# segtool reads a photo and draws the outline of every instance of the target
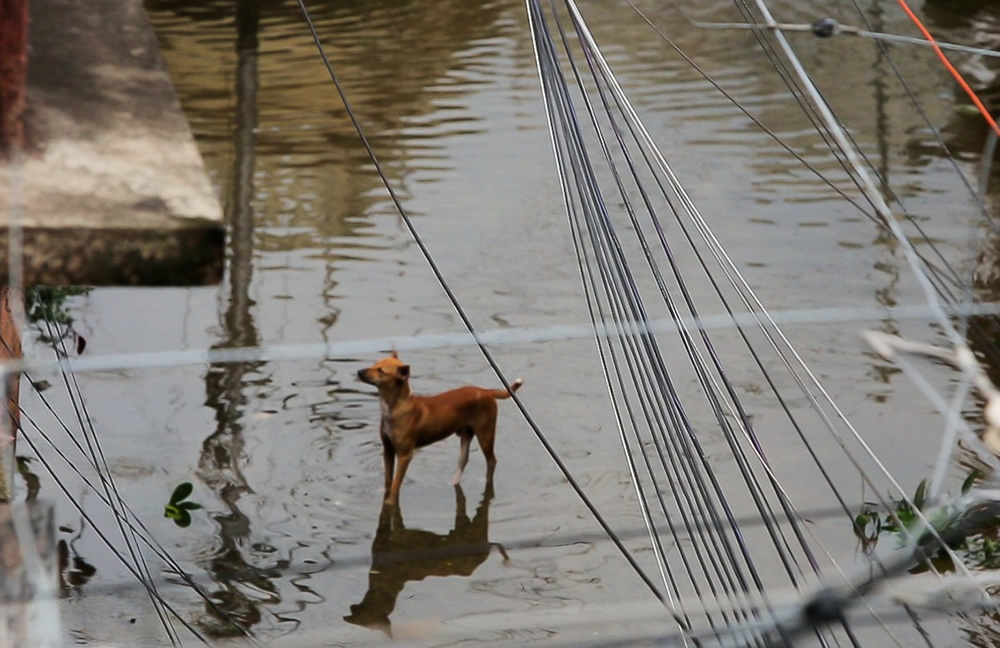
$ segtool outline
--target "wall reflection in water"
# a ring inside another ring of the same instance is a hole
[[[391,615],[395,608],[398,597],[408,582],[422,580],[428,577],[469,576],[488,558],[495,547],[507,562],[509,558],[503,546],[489,541],[489,507],[494,494],[492,485],[487,484],[473,518],[468,518],[465,495],[460,485],[455,487],[456,511],[452,529],[445,534],[406,527],[399,506],[384,505],[372,545],[372,560],[368,581],[368,588],[361,602],[350,606],[350,614],[343,618],[350,623],[382,631],[391,636]]]
[[[274,581],[288,561],[264,569],[251,564],[245,559],[251,544],[251,522],[237,505],[241,496],[252,491],[242,471],[246,458],[242,419],[247,401],[245,390],[268,379],[259,373],[263,363],[212,365],[206,375],[206,404],[215,411],[216,430],[203,441],[197,475],[214,492],[227,510],[212,516],[218,527],[218,544],[206,566],[219,586],[211,594],[216,606],[206,605],[205,631],[215,637],[238,633],[232,621],[248,629],[261,621],[260,603],[279,603],[280,598]],[[260,19],[260,3],[256,0],[244,0],[237,5],[236,18],[237,33],[236,116],[234,135],[234,170],[228,205],[229,244],[228,301],[223,317],[224,336],[213,348],[251,347],[260,343],[252,312],[254,303],[249,295],[253,265],[254,214],[253,210],[254,132],[257,120],[256,100],[258,45],[257,33]]]

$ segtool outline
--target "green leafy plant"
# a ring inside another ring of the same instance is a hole
[[[36,500],[39,492],[41,483],[39,477],[31,469],[30,464],[34,459],[26,456],[16,456],[15,460],[17,472],[24,480],[27,487],[27,492],[25,501],[30,502]]]
[[[928,521],[939,533],[947,534],[949,547],[959,555],[967,564],[989,569],[1000,569],[1000,515],[993,515],[973,520],[963,512],[945,511],[930,517]],[[893,534],[901,544],[906,540],[905,530],[915,530],[919,528],[921,515],[927,505],[927,480],[921,480],[910,499],[901,498],[890,500],[888,508],[872,502],[866,502],[853,521],[854,532],[866,552],[872,550],[882,536]],[[915,566],[915,570],[925,569],[928,562],[934,562],[937,567],[947,569],[951,561],[942,549],[935,552],[923,564]],[[982,475],[980,471],[973,469],[960,486],[962,494],[968,493]]]
[[[170,498],[169,502],[165,507],[164,516],[173,520],[177,526],[184,528],[188,527],[192,522],[191,512],[202,508],[201,504],[191,501],[186,501],[193,491],[193,485],[189,482],[183,482],[175,488]]]
[[[73,317],[66,308],[66,302],[70,297],[87,294],[92,289],[85,287],[66,287],[34,286],[25,290],[25,309],[27,317],[37,329],[40,341],[53,344],[57,351],[65,355],[63,344],[69,339],[78,354],[83,353],[87,343],[85,338],[77,332],[73,326]]]

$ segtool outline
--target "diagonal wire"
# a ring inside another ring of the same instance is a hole
[[[548,84],[554,84],[557,91],[565,92],[565,87],[559,84],[555,79],[554,75],[546,73],[551,71],[551,66],[540,64],[539,68],[543,84],[543,88],[548,86]],[[566,177],[565,172],[560,172],[560,177],[564,187],[564,195],[567,201],[567,205],[570,210],[571,214],[576,214],[574,202],[568,198],[568,189],[565,179]],[[607,282],[612,281],[608,276],[606,272],[606,264],[602,266],[602,281],[605,282],[606,290],[612,299],[612,301],[619,304],[618,308],[621,308],[619,300],[613,299],[617,295],[616,291],[607,289]],[[551,56],[552,54],[551,44],[547,38],[536,38],[535,41],[539,50],[544,51]],[[536,6],[529,5],[529,17],[532,21],[532,25],[536,24],[541,17],[539,13],[539,8]],[[610,382],[610,375],[607,363],[608,358],[605,354],[604,348],[599,346],[602,357],[602,366],[604,366],[606,379]],[[562,157],[559,153],[561,140],[557,139],[554,143],[556,147],[556,157],[557,165],[562,169]],[[632,468],[634,477],[634,463],[628,450],[628,441],[623,437],[623,444],[626,450],[626,454],[630,462],[630,468]],[[571,219],[571,227],[574,233],[574,239],[578,247],[580,244],[579,228],[573,226],[573,220]],[[580,255],[578,259],[582,258],[587,268],[587,273],[592,273],[592,266],[586,256]],[[560,102],[556,104],[558,110],[563,111],[564,123],[566,116],[565,114],[566,106],[565,102]],[[590,293],[587,291],[588,301],[588,307],[593,311],[595,307],[595,303],[590,297]],[[641,484],[636,481],[636,485],[640,492],[640,501],[644,507],[645,497],[641,492]],[[591,233],[592,237],[597,236],[593,227],[588,223],[587,230]],[[623,344],[632,339],[632,336],[626,336],[621,339]],[[580,168],[576,166],[576,173],[575,177],[580,181]],[[587,205],[583,205],[587,210],[593,210],[593,205],[589,202]],[[705,569],[703,557],[699,556],[699,561],[702,565],[702,569]],[[619,389],[624,390],[624,386],[619,377]],[[574,158],[578,159],[580,152],[578,146]],[[551,116],[552,106],[547,103],[547,109]],[[545,57],[539,56],[539,62],[549,60]],[[644,508],[644,515],[648,521],[648,510]],[[671,416],[675,421],[678,415],[675,411]],[[616,367],[616,374],[618,370],[617,360],[612,357]],[[618,405],[616,400],[613,400],[613,406],[617,409]],[[713,559],[712,561],[718,571],[718,563]],[[690,570],[690,566],[685,560],[685,565],[686,569]],[[560,131],[554,129],[553,133],[558,136]],[[671,530],[676,534],[672,523],[670,523]],[[633,418],[632,423],[632,429],[634,430],[635,423]],[[596,281],[592,279],[591,284],[596,286]],[[654,546],[655,548],[657,540],[653,537]],[[568,138],[573,131],[567,131]],[[613,394],[615,389],[609,384]],[[554,121],[554,117],[550,117],[550,121]],[[695,501],[701,502],[703,501],[696,498]],[[714,554],[709,554],[710,558],[713,558]],[[592,219],[586,222],[593,223]],[[668,469],[667,474],[671,474]],[[610,347],[607,351],[611,352]],[[585,191],[582,195],[586,195]],[[676,467],[676,463],[673,465]],[[600,250],[599,246],[597,249]]]
[[[135,532],[123,523],[124,514],[121,510],[124,504],[110,469],[82,397],[75,374],[63,370],[62,378],[93,465],[101,477],[101,483],[106,497],[126,546],[127,551],[137,570],[146,581],[151,602],[160,622],[173,646],[179,646],[181,641],[169,618],[161,607],[161,601],[148,566],[138,545]],[[59,360],[67,355],[64,336],[56,335],[52,325],[52,313],[49,309],[45,321],[54,352]]]
[[[660,378],[657,384],[665,384],[672,394],[670,400],[677,408],[679,405],[679,399],[671,386],[669,386],[671,382],[662,364],[661,360],[659,364]],[[640,310],[633,310],[629,313],[624,313],[621,306],[618,310],[619,317],[638,319],[644,321],[648,321],[645,313],[641,310],[641,306],[637,306],[638,302],[632,308],[639,308]],[[601,213],[602,222],[605,223],[604,230],[614,243],[612,249],[619,249],[621,245],[617,243],[617,238],[608,222],[607,214],[606,210],[602,210]],[[632,213],[630,203],[622,187],[620,177],[615,173],[617,183],[627,209],[633,219],[633,227],[635,227],[634,214]],[[634,281],[628,276],[623,278],[619,278],[619,282],[624,281],[624,286],[628,286],[627,293],[636,296],[632,299],[639,299],[635,287]],[[685,421],[680,425],[686,430],[688,435],[690,435],[690,425],[685,422],[687,418],[680,409],[670,417],[676,422],[680,421]],[[651,337],[644,335],[642,338],[647,351],[655,356],[659,356],[655,348],[655,343]],[[581,87],[583,99],[587,104],[588,110],[595,125],[599,132],[600,127],[598,126],[584,88],[577,74],[578,83]],[[695,496],[694,501],[700,504],[707,502],[711,502],[711,498],[707,495],[707,491],[702,490],[701,497]],[[605,140],[601,137],[602,148],[605,152],[605,157],[611,166],[614,173],[613,163],[610,158]],[[605,289],[610,299],[614,298],[618,291],[605,285]],[[624,260],[619,257],[619,274],[627,272]],[[671,315],[676,320],[678,315],[676,310],[671,303]],[[686,336],[684,340],[686,348],[691,350],[690,341]],[[601,243],[595,239],[594,244],[595,249],[599,250]],[[640,352],[634,348],[631,352],[634,356]],[[637,382],[634,376],[634,369],[632,369],[630,364],[630,371],[633,371],[633,382]],[[742,588],[747,587],[741,576]],[[670,471],[665,466],[665,471],[669,477]],[[728,550],[732,561],[732,549]],[[687,472],[689,479],[693,473]],[[651,380],[647,379],[644,384],[648,384]],[[714,549],[718,552],[718,544]],[[662,278],[657,281],[662,284]],[[753,570],[752,561],[749,564]],[[759,588],[759,579],[754,578],[757,580]],[[596,187],[590,189],[596,191]],[[724,506],[725,506],[724,499],[722,497]],[[693,474],[697,477],[697,472]],[[556,17],[558,22],[558,13]],[[654,274],[656,272],[654,265]],[[656,438],[654,435],[654,443]],[[676,462],[673,466],[676,467]]]
[[[141,585],[151,599],[155,600],[162,609],[174,616],[184,627],[203,643],[208,644],[208,640],[157,592],[156,588],[137,568],[134,561],[121,552],[93,520],[82,505],[73,496],[44,455],[35,444],[30,435],[24,434],[22,429],[22,437],[70,503],[91,527],[105,545],[119,561],[135,578]]]
[[[29,373],[21,372],[45,408],[49,411],[68,438],[93,468],[102,486],[101,490],[86,476],[35,421],[23,407],[18,408],[22,419],[27,420],[52,449],[100,500],[109,508],[121,527],[124,523],[132,537],[140,540],[171,568],[174,574],[197,593],[211,610],[245,637],[252,640],[252,634],[224,609],[220,608],[205,589],[201,587],[159,541],[138,515],[118,494],[117,485],[109,479],[111,472],[101,452],[103,468],[70,429]],[[63,342],[64,336],[55,334],[51,319],[46,319],[47,335],[54,345],[57,339]],[[53,348],[60,361],[70,356],[64,343],[61,349]],[[72,375],[75,388],[81,403],[84,401],[74,372],[64,372]],[[87,415],[91,435],[96,439],[96,432],[93,428],[92,419]],[[0,339],[0,343],[9,354],[12,350],[6,340]],[[110,497],[109,489],[116,493],[118,508]],[[152,584],[152,577],[147,568],[146,575]],[[57,482],[59,476],[53,475]]]
[[[24,408],[19,408],[21,417],[29,423],[34,430],[95,495],[107,506],[121,523],[126,525],[131,532],[141,534],[137,537],[163,561],[170,567],[172,573],[188,586],[202,599],[210,610],[243,635],[247,639],[252,640],[252,634],[230,614],[218,605],[207,590],[197,583],[192,577],[156,538],[139,516],[123,501],[121,512],[115,508],[112,501],[79,468],[72,460],[38,424]],[[82,443],[75,437],[44,394],[35,387],[36,395],[56,420],[68,438],[84,456],[90,465],[94,468],[99,480],[105,480],[106,476],[99,466],[89,457]],[[34,384],[29,375],[24,376],[34,388]],[[32,446],[36,453],[38,447]],[[52,475],[58,481],[58,475]],[[146,581],[140,581],[144,586]],[[21,433],[25,432],[22,426]]]
[[[612,118],[612,127],[615,131],[616,137],[628,163],[644,202],[652,224],[656,232],[658,240],[667,257],[690,314],[695,323],[695,327],[699,332],[704,345],[710,356],[714,367],[724,385],[729,398],[736,409],[733,416],[741,423],[742,428],[751,440],[757,453],[762,455],[762,450],[756,440],[751,423],[738,398],[706,330],[700,326],[700,316],[689,291],[678,267],[674,255],[671,251],[671,247],[659,222],[656,218],[649,197],[639,181],[635,166],[625,147],[622,137]],[[726,420],[722,416],[721,405],[718,400],[713,398],[713,409],[715,409],[717,418],[721,426],[729,431],[727,438],[732,439],[732,431]],[[640,239],[644,238],[631,210],[629,202],[623,191],[623,196],[632,221],[633,227]],[[706,393],[711,394],[718,390],[716,379],[711,378],[715,386],[714,390],[708,389],[705,381],[709,374],[702,368],[699,372],[699,377],[706,389]],[[699,354],[699,359],[696,364],[703,365],[704,361],[692,343],[689,332],[684,331],[685,345]],[[746,461],[741,449],[734,445],[730,444],[738,460],[745,467]],[[592,40],[587,42],[593,50],[587,49],[588,57],[600,54]],[[786,509],[786,513],[793,527],[797,526],[791,513],[787,506],[788,502],[781,502]],[[770,531],[769,519],[775,516],[772,510],[765,514],[761,511],[764,519]],[[586,29],[579,14],[574,13],[574,18],[577,23],[578,29]],[[600,85],[597,86],[606,110],[610,113],[610,109]],[[659,272],[651,258],[647,253],[647,259],[655,275],[659,278]],[[657,278],[657,282],[660,287],[662,296],[670,303],[661,279]],[[808,548],[799,536],[801,543],[809,558],[815,569],[815,562],[811,556]],[[663,193],[675,214],[677,213],[665,192]],[[700,252],[692,245],[694,251],[701,262]],[[679,313],[673,308],[672,313],[675,319],[679,317]],[[706,273],[712,281],[713,285],[717,287],[714,279],[710,273]],[[779,550],[779,554],[788,569],[788,566],[783,555]],[[684,229],[688,241],[692,242],[685,227]],[[598,78],[591,62],[592,73]],[[647,245],[643,239],[643,247],[645,251]],[[772,481],[772,487],[777,487],[776,483]],[[636,131],[630,129],[634,137]],[[759,502],[756,491],[755,500]],[[602,68],[607,75],[607,68]],[[678,219],[683,228],[683,222]],[[744,476],[749,474],[744,470]],[[609,156],[608,161],[613,165]],[[646,163],[650,164],[647,156]],[[794,583],[794,576],[791,577]]]
[[[724,382],[725,380],[725,376],[724,371],[721,370],[721,366],[720,368],[717,364],[717,369],[719,370],[722,375]],[[692,361],[694,361],[696,367],[699,366],[699,361],[692,357]],[[702,376],[701,380],[704,382],[704,373],[700,373],[701,377]],[[687,298],[687,299],[689,306],[691,305],[690,298]],[[718,411],[718,405],[716,405],[715,408],[718,413],[719,409]],[[711,345],[709,344],[711,343],[706,340],[706,344]],[[679,273],[676,272],[676,266],[675,269],[675,275]],[[711,353],[711,348],[709,345],[709,348],[709,349]],[[737,458],[741,455],[737,454]],[[765,514],[765,519],[767,519],[766,515],[768,514]],[[677,280],[681,281],[683,280],[679,279]],[[683,289],[683,283],[682,285],[682,291]],[[668,253],[669,255],[669,251],[668,249]],[[725,426],[724,422],[723,425]],[[780,542],[779,545],[777,546],[780,546]]]
[[[983,103],[964,78],[949,60],[936,40],[905,0],[898,0],[898,3],[905,13],[917,27],[927,41],[934,50],[936,55],[961,88],[968,96],[994,132],[1000,137],[1000,128]]]
[[[865,208],[827,177],[811,163],[788,145],[778,134],[771,130],[705,71],[658,26],[630,0],[625,0],[637,15],[693,69],[768,136],[808,170],[866,217],[878,228],[891,235],[888,225],[871,210]],[[942,284],[949,284],[955,287],[963,287],[963,280],[945,257],[934,240],[925,234],[917,221],[907,214],[907,218],[922,234],[922,242],[932,250],[938,259],[937,264],[918,251],[921,258]],[[941,146],[945,147],[938,131],[931,125],[933,131]],[[701,24],[689,17],[681,11],[686,20],[696,26]],[[957,163],[944,147],[944,151],[958,171]],[[986,216],[985,205],[981,196],[979,200],[981,210]],[[804,111],[809,111],[808,104],[800,104]],[[926,122],[930,120],[924,115]]]

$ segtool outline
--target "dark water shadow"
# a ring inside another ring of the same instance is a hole
[[[929,30],[940,40],[970,45],[987,50],[1000,51],[1000,4],[992,0],[928,0],[923,8]],[[966,93],[953,82],[949,87],[954,99],[955,108],[940,128],[949,152],[963,161],[978,161],[983,151],[984,138],[989,130],[988,124],[974,108]],[[950,58],[958,65],[960,71],[991,114],[995,114],[1000,102],[1000,59],[972,54],[960,57],[950,54]],[[938,147],[927,147],[923,133],[916,133],[907,148],[914,158],[925,152],[930,157],[940,157],[946,154]],[[990,184],[996,184],[1000,173],[995,162]]]
[[[488,558],[495,546],[507,563],[509,558],[503,546],[489,541],[489,507],[494,495],[493,485],[487,484],[473,518],[469,518],[466,511],[466,499],[461,486],[455,486],[456,512],[452,529],[445,534],[406,527],[399,506],[383,505],[371,552],[372,556],[368,588],[361,602],[350,606],[351,614],[344,617],[345,622],[382,631],[391,637],[392,633],[390,617],[395,608],[398,597],[408,582],[422,580],[428,577],[469,576]]]

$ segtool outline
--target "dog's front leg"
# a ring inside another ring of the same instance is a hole
[[[414,453],[414,449],[410,449],[406,452],[400,451],[397,455],[397,464],[389,493],[386,503],[394,505],[398,503],[399,494],[403,480],[409,464],[413,457]]]
[[[383,447],[384,473],[384,486],[386,493],[389,493],[393,480],[395,460],[395,449],[390,439],[383,435],[380,436]]]

